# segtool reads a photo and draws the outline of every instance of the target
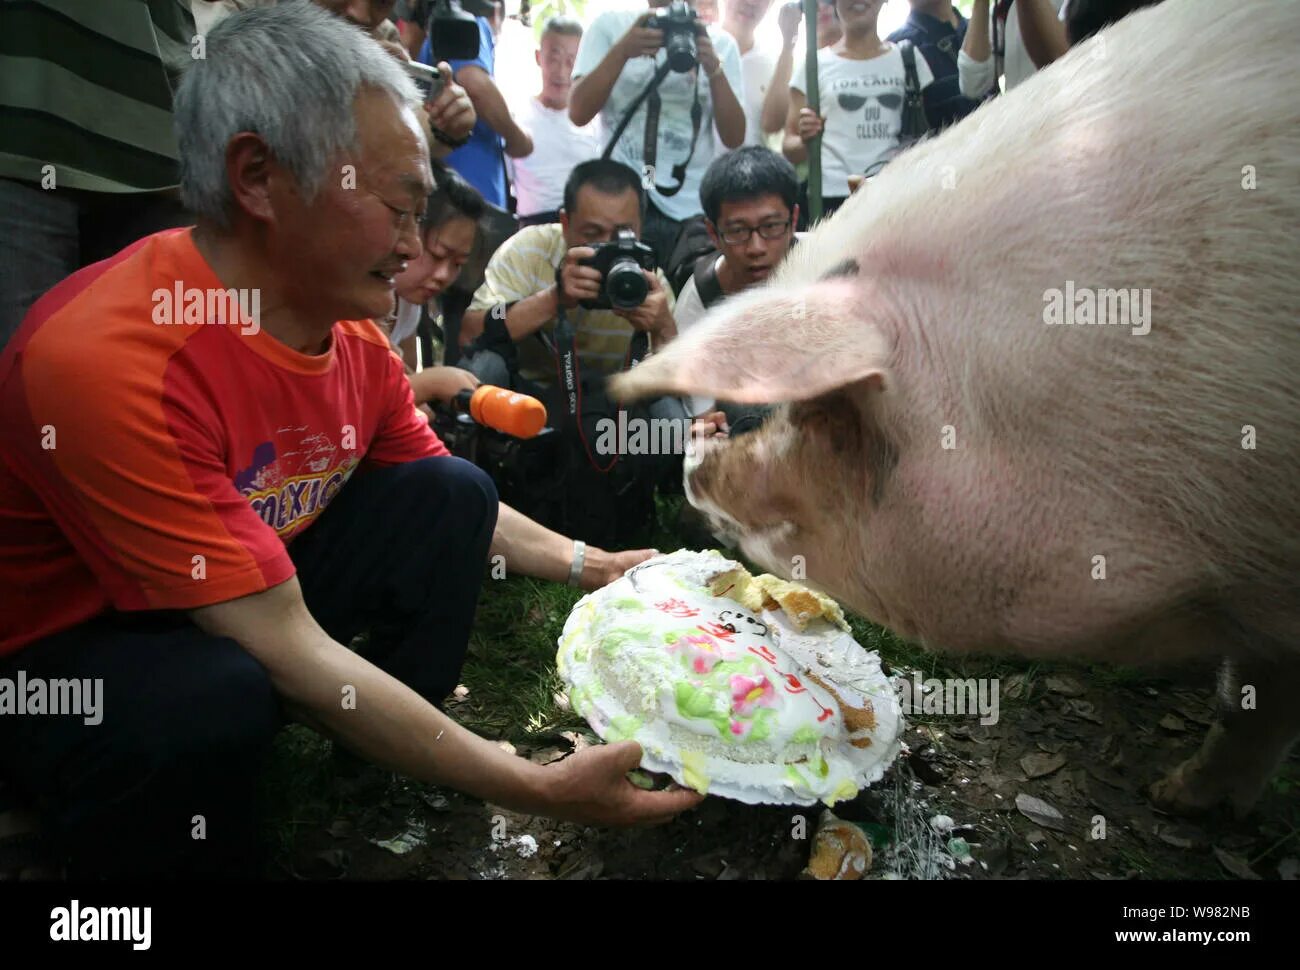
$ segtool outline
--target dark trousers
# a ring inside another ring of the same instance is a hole
[[[186,225],[193,221],[175,196],[165,192],[105,193],[62,188],[47,190],[29,183],[0,178],[0,351],[5,346],[34,302],[46,291],[78,269],[108,257],[145,235],[167,228]]]
[[[256,875],[260,866],[258,791],[261,760],[284,721],[284,710],[264,667],[233,640],[205,634],[182,613],[108,614],[0,660],[2,677],[102,679],[101,723],[87,725],[83,716],[0,715],[0,770],[41,816],[47,831],[74,876],[125,875]],[[435,458],[363,473],[348,483],[320,519],[290,545],[307,607],[332,638],[346,644],[361,630],[371,631],[366,657],[432,701],[440,701],[455,687],[463,661],[497,513],[496,490],[485,473],[458,458]]]

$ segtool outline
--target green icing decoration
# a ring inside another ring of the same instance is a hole
[[[771,735],[772,722],[777,716],[777,712],[770,708],[760,708],[754,716],[750,730],[743,738],[743,740],[757,742],[765,740]]]
[[[619,651],[631,646],[648,641],[652,633],[648,627],[615,627],[605,634],[602,640],[601,647],[606,656],[612,656]]]
[[[641,726],[641,721],[633,715],[620,715],[613,718],[607,731],[605,740],[612,743],[628,739],[635,735]]]
[[[683,717],[712,719],[715,715],[714,700],[710,693],[687,682],[678,682],[675,686],[675,700],[678,711]]]
[[[796,744],[814,744],[818,742],[820,737],[816,730],[810,726],[805,725],[794,732],[791,738],[792,742]]]
[[[675,643],[684,634],[678,631],[669,631],[663,634],[663,639],[665,643],[670,645]]]
[[[790,785],[796,789],[808,789],[809,785],[803,775],[792,765],[787,765],[785,773],[787,781]]]
[[[618,600],[614,601],[613,605],[619,609],[641,611],[645,609],[644,605],[637,599],[629,598],[623,598]]]
[[[640,769],[635,769],[627,774],[628,780],[638,787],[647,790],[652,790],[654,786],[654,782],[648,773]]]
[[[730,741],[731,737],[727,715],[716,710],[713,694],[688,682],[680,681],[675,686],[674,694],[677,710],[682,717],[707,720],[711,722],[721,737]]]

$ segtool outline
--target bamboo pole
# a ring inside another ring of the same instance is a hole
[[[820,116],[820,97],[817,66],[817,7],[819,0],[803,0],[805,19],[806,50],[805,55],[806,81],[805,90],[807,106]],[[823,209],[822,190],[821,147],[822,137],[820,134],[807,145],[809,226],[821,219]]]

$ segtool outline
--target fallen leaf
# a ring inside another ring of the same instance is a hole
[[[586,748],[591,746],[592,743],[588,737],[580,732],[572,731],[560,732],[561,736],[570,742],[573,747],[573,753],[578,753]]]
[[[1204,848],[1208,841],[1200,830],[1190,826],[1179,825],[1163,826],[1157,828],[1156,834],[1159,839],[1169,845],[1182,849]]]
[[[1036,753],[1028,753],[1020,759],[1021,767],[1028,779],[1039,778],[1050,774],[1058,770],[1068,762],[1065,756],[1058,754]]]
[[[507,740],[499,740],[496,745],[508,754],[513,755],[517,754],[517,750],[513,744]]]
[[[1172,732],[1182,732],[1186,730],[1186,724],[1182,719],[1173,714],[1166,714],[1158,723],[1160,727]]]
[[[1044,681],[1049,691],[1068,697],[1079,697],[1085,693],[1085,688],[1079,681],[1072,677],[1062,675],[1045,677]]]
[[[1104,723],[1101,717],[1096,714],[1095,707],[1091,702],[1077,699],[1071,699],[1066,702],[1065,707],[1067,714],[1099,725]]]
[[[459,699],[465,699],[469,694],[469,689],[463,684],[456,687],[453,692],[454,696]]]
[[[1294,881],[1300,878],[1300,859],[1293,857],[1289,857],[1280,861],[1277,868],[1280,878],[1285,881]]]
[[[1261,877],[1253,871],[1245,860],[1215,846],[1212,851],[1225,870],[1240,879],[1249,880],[1259,880]]]
[[[1017,809],[1025,816],[1043,827],[1055,829],[1059,831],[1065,831],[1067,827],[1063,815],[1055,808],[1046,802],[1033,796],[1023,793],[1018,793],[1015,800]]]

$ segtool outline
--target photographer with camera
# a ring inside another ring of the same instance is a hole
[[[485,382],[535,393],[556,380],[555,356],[534,334],[553,337],[562,309],[572,322],[577,352],[586,371],[609,375],[624,367],[633,333],[648,333],[651,351],[676,336],[672,294],[661,271],[651,272],[641,267],[654,261],[644,247],[627,249],[634,259],[646,260],[633,266],[625,262],[611,281],[603,270],[614,262],[621,232],[632,247],[642,232],[643,189],[635,172],[620,162],[598,158],[577,165],[567,180],[559,223],[526,227],[506,241],[489,260],[484,279],[462,321],[461,339],[470,357],[464,364]],[[612,296],[605,293],[607,282],[614,285]],[[603,249],[599,266],[597,246]]]
[[[704,26],[685,0],[676,0],[667,7],[638,14],[634,11],[602,12],[587,29],[578,52],[569,109],[572,121],[582,127],[599,113],[607,132],[613,132],[604,156],[623,162],[644,177],[649,197],[641,237],[651,246],[660,265],[670,272],[674,247],[686,221],[701,217],[697,193],[703,174],[714,156],[714,130],[725,147],[737,148],[745,139],[742,68],[736,42],[720,28]]]
[[[551,430],[537,442],[491,468],[505,501],[552,529],[607,547],[641,543],[654,519],[654,491],[672,475],[681,458],[671,451],[627,449],[601,438],[610,425],[670,428],[677,421],[684,432],[689,422],[680,398],[668,396],[627,408],[617,406],[604,390],[606,377],[631,366],[676,336],[672,294],[650,248],[638,241],[644,195],[636,173],[618,161],[599,159],[577,165],[566,184],[560,223],[527,227],[508,240],[493,256],[465,319],[463,333],[475,338],[463,364],[486,384],[508,387],[546,400]]]

